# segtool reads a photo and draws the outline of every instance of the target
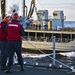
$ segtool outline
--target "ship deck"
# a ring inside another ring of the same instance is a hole
[[[36,67],[30,66],[24,66],[24,70],[25,68],[24,72],[20,72],[19,70],[19,66],[17,65],[13,65],[15,66],[12,66],[11,72],[12,70],[11,75],[74,75],[75,73],[75,72],[70,72],[72,71],[65,69],[67,70],[63,69],[59,69],[47,68]],[[2,71],[0,71],[0,75],[10,75],[8,74],[7,74]]]
[[[63,34],[75,34],[75,31],[60,31],[62,30],[59,31],[55,30],[57,31],[47,30],[37,30],[25,29],[25,32],[32,32],[37,33],[35,32],[42,33],[54,33],[58,34],[56,33]]]

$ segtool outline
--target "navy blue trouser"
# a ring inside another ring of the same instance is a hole
[[[23,61],[21,53],[22,48],[21,44],[22,46],[22,41],[8,41],[8,55],[9,61],[8,65],[10,68],[13,64],[13,60],[14,52],[16,52],[18,59],[19,64],[22,65],[23,65]]]
[[[6,67],[7,59],[7,41],[0,41],[1,43],[0,42],[1,48],[1,67]]]
[[[1,64],[1,40],[0,42],[0,66]]]

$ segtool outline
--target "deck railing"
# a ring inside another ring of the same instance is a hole
[[[52,66],[55,67],[56,67],[56,62],[66,67],[67,68],[68,68],[73,71],[75,70],[74,68],[72,68],[69,66],[61,62],[56,59],[56,53],[55,46],[56,42],[54,41],[56,41],[55,37],[52,39],[53,43],[53,58],[52,56],[48,56],[49,58],[53,60]],[[27,42],[37,50],[38,50],[38,48],[28,41]],[[46,55],[46,53],[41,50],[40,48],[39,50],[41,53]],[[51,67],[50,63],[49,66],[50,67]],[[35,65],[37,65],[36,62]],[[23,39],[25,40],[24,37]],[[38,63],[38,65],[39,65],[39,64]]]
[[[40,41],[40,42],[44,41],[48,42],[52,42],[52,38],[46,37],[39,37],[38,35],[37,39],[35,36],[28,36],[30,37],[27,36],[23,37],[27,40],[34,41]],[[59,42],[57,43],[61,42],[65,43],[63,42],[67,43],[74,40],[75,39],[65,38],[60,39],[62,38],[56,38],[56,42]]]

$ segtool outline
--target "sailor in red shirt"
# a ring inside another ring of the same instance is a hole
[[[6,18],[5,16],[3,20],[0,24],[0,35],[1,47],[1,70],[5,70],[6,68],[7,56],[7,36],[4,31],[4,28],[10,20],[10,19],[7,15]]]
[[[8,50],[9,56],[8,54],[9,59],[8,68],[5,72],[6,73],[10,73],[11,71],[10,72],[11,67],[13,64],[13,60],[14,52],[16,52],[18,59],[18,61],[21,67],[21,71],[25,70],[23,68],[23,61],[21,53],[22,47],[22,40],[21,36],[24,36],[25,34],[24,30],[22,26],[22,24],[21,26],[18,20],[19,17],[17,13],[14,13],[12,17],[12,21],[8,24],[6,29],[7,31],[8,45]]]

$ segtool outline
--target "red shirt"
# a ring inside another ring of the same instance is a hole
[[[7,36],[8,40],[23,40],[21,39],[20,28],[20,24],[17,22],[13,21],[7,25]]]
[[[0,40],[2,41],[3,40],[7,40],[7,35],[3,32],[2,28],[3,24],[1,22],[0,24]]]

